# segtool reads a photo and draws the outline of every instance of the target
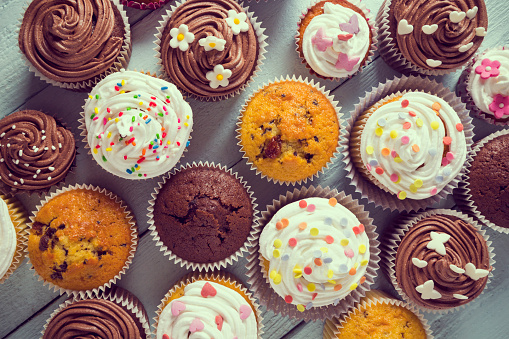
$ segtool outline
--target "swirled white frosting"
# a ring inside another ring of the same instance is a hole
[[[7,205],[3,199],[0,199],[0,278],[4,276],[8,270],[12,263],[17,244],[16,235],[16,230],[11,220]]]
[[[300,311],[311,308],[335,304],[344,298],[362,282],[369,259],[369,240],[363,226],[352,212],[337,202],[334,198],[330,199],[313,197],[294,202],[279,209],[262,231],[260,238],[260,254],[270,262],[268,271],[270,284],[274,291],[288,302],[297,306]]]
[[[193,120],[191,108],[174,85],[163,80],[134,71],[121,71],[108,76],[94,87],[85,105],[84,116],[87,132],[87,140],[95,160],[106,170],[125,179],[151,178],[163,174],[172,168],[182,156],[192,130]]]
[[[369,34],[370,28],[366,20],[356,12],[349,8],[336,4],[326,2],[323,7],[324,13],[316,16],[312,19],[306,28],[303,36],[302,47],[305,60],[314,71],[319,74],[326,77],[346,77],[355,73],[359,68],[368,51],[370,44]],[[348,23],[352,16],[357,16],[359,29],[359,32],[353,35],[349,40],[343,41],[338,39],[338,35],[346,35],[350,32],[344,31],[340,28],[340,24]],[[321,28],[327,38],[332,39],[333,44],[322,52],[312,40]],[[360,58],[350,71],[336,67],[340,52],[345,54],[351,59]]]
[[[509,96],[509,49],[490,49],[478,58],[472,68],[467,86],[468,89],[476,106],[482,111],[487,114],[494,115],[492,111],[489,109],[489,105],[492,104],[494,97],[498,94],[505,96]],[[487,79],[482,79],[480,74],[476,73],[476,68],[481,65],[481,64],[484,59],[489,59],[491,62],[496,60],[500,62],[499,75],[490,77]]]
[[[238,292],[220,284],[199,280],[185,286],[183,296],[170,302],[162,311],[157,326],[157,339],[166,339],[165,335],[171,339],[208,339],[212,338],[217,339],[255,339],[259,336],[256,316],[250,305]],[[217,293],[213,296],[202,297],[202,291],[206,283],[210,284]]]
[[[368,119],[362,132],[360,150],[363,163],[373,176],[391,192],[400,198],[425,199],[440,192],[460,171],[466,159],[466,142],[462,124],[456,112],[447,102],[440,98],[430,94],[419,92],[408,92],[395,101],[387,103],[376,109]],[[433,108],[440,107],[437,113]]]

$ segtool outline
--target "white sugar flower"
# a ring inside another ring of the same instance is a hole
[[[178,47],[181,51],[186,51],[189,47],[189,43],[193,42],[195,37],[193,33],[189,32],[188,25],[182,24],[177,28],[173,28],[169,31],[172,38],[170,41],[170,45],[173,49]]]
[[[219,86],[225,87],[228,86],[229,82],[228,78],[232,75],[232,71],[228,69],[225,70],[223,66],[221,65],[216,65],[212,71],[207,72],[206,77],[210,82],[210,87],[215,89]]]
[[[248,23],[246,22],[247,18],[247,16],[244,12],[238,13],[234,10],[229,10],[228,13],[228,18],[225,19],[227,23],[231,28],[234,34],[237,35],[241,32],[245,32],[248,31],[249,27]]]
[[[214,49],[218,51],[223,51],[225,47],[226,41],[227,40],[216,38],[218,37],[212,36],[208,36],[205,38],[203,38],[199,40],[199,45],[204,47],[205,51],[210,51]]]

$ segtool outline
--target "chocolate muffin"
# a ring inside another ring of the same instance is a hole
[[[212,263],[220,261],[229,257],[237,252],[247,240],[252,228],[254,215],[254,209],[250,195],[245,186],[235,176],[223,168],[200,164],[182,169],[169,177],[162,186],[155,200],[153,215],[153,221],[157,232],[163,244],[178,257],[194,263]]]

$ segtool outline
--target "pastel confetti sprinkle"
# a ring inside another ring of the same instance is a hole
[[[333,221],[332,218],[328,217],[324,219],[324,223],[327,225],[332,225]]]
[[[404,145],[408,144],[410,140],[408,136],[403,136],[401,139],[401,143]]]
[[[334,287],[334,291],[338,291],[342,289],[342,285],[340,284],[336,284]]]
[[[436,182],[438,183],[442,183],[443,181],[443,176],[437,176],[435,179]]]
[[[294,298],[290,295],[286,295],[288,296],[285,296],[285,302],[289,304],[292,303],[293,299]]]
[[[422,127],[423,125],[423,120],[419,118],[416,119],[416,124],[418,127]]]
[[[281,254],[280,250],[276,249],[273,251],[273,257],[275,258],[279,258]]]
[[[430,125],[433,130],[437,130],[439,127],[439,122],[437,121],[432,121]]]
[[[391,173],[390,179],[391,181],[396,183],[399,179],[399,176],[397,174],[393,173],[392,175]]]
[[[323,261],[325,264],[330,264],[333,260],[333,259],[329,257],[330,258],[324,258]]]
[[[305,230],[307,227],[307,223],[305,222],[301,222],[298,226],[299,229],[301,230]]]
[[[304,305],[299,304],[298,306],[297,304],[297,307],[298,311],[303,312],[305,311],[305,309]]]
[[[281,259],[283,261],[288,261],[290,257],[289,254],[286,254],[282,256]]]
[[[319,232],[318,228],[311,228],[310,230],[310,234],[313,236],[318,236]]]
[[[362,278],[361,276],[360,283],[361,284],[362,284],[366,281],[366,277],[364,275]]]
[[[435,149],[432,149],[428,150],[429,155],[431,156],[435,156],[437,154],[437,150]]]
[[[354,257],[354,253],[352,249],[350,248],[346,249],[345,249],[344,253],[346,257],[347,256],[348,258],[352,258]]]
[[[418,153],[420,151],[420,147],[416,144],[412,145],[412,150],[416,153]]]
[[[299,203],[299,207],[302,208],[306,208],[307,206],[307,202],[304,200],[300,200]]]
[[[337,202],[337,199],[335,198],[330,198],[329,201],[329,205],[334,206],[332,207],[336,206]]]
[[[402,191],[398,192],[397,196],[400,200],[404,200],[406,198],[407,194],[405,191]]]
[[[408,106],[409,105],[409,101],[405,99],[405,101],[404,99],[401,103],[401,106],[404,108]]]
[[[321,258],[322,254],[322,251],[318,250],[315,250],[313,253],[313,257],[317,258]]]
[[[322,266],[322,260],[319,258],[315,258],[314,262],[316,266]]]
[[[351,268],[349,272],[349,275],[353,275],[352,276],[356,274],[357,271],[356,268]]]
[[[313,292],[314,292],[316,288],[315,284],[311,283],[307,285],[307,287],[308,291]]]
[[[359,247],[359,252],[360,254],[364,254],[366,251],[366,246],[363,244],[362,243]]]
[[[452,161],[454,158],[454,154],[452,152],[448,152],[446,155],[446,159],[449,161]]]
[[[353,283],[350,287],[350,290],[355,290],[358,286],[358,284],[357,283]]]
[[[342,263],[339,267],[339,272],[341,273],[345,273],[349,270],[348,269],[347,265],[343,264]]]
[[[340,223],[340,225],[344,227],[348,226],[348,220],[345,218],[341,218]]]
[[[423,186],[423,181],[421,179],[417,179],[414,181],[414,185],[418,188],[419,188]]]
[[[393,139],[397,138],[398,134],[397,131],[393,130],[390,132],[390,137]]]
[[[282,241],[280,239],[276,239],[275,241],[274,239],[274,247],[279,248],[282,246]]]
[[[396,163],[400,163],[404,161],[398,156],[399,157],[394,158],[394,160]]]
[[[313,271],[311,267],[307,266],[304,268],[304,272],[307,276],[308,275],[312,274],[312,270]]]
[[[410,129],[411,127],[411,123],[409,122],[405,122],[403,125],[403,129]]]
[[[314,212],[316,208],[317,207],[313,204],[311,204],[307,206],[306,210],[309,212]]]
[[[372,159],[371,161],[370,159],[370,165],[372,166],[376,166],[378,165],[378,161],[376,159]]]
[[[432,105],[432,109],[435,111],[439,111],[441,108],[441,104],[437,102],[434,102]]]
[[[362,265],[360,266],[366,266],[367,265],[369,261],[366,259],[364,260],[362,260],[360,264]]]
[[[341,245],[343,246],[347,246],[349,244],[349,240],[347,239],[342,239],[340,242]]]
[[[386,125],[386,120],[383,118],[377,120],[377,124],[381,127],[387,126]]]
[[[380,128],[376,128],[375,133],[378,137],[379,137],[383,135],[383,129],[379,127]]]
[[[334,273],[333,270],[329,269],[327,273],[327,277],[330,279],[332,279]]]
[[[295,247],[297,244],[297,239],[295,238],[290,238],[288,242],[288,245],[291,247]]]
[[[381,151],[382,156],[385,156],[386,157],[390,155],[390,149],[388,148],[383,148]]]
[[[416,193],[418,189],[414,184],[411,184],[409,187],[409,188],[412,193]]]
[[[369,155],[373,154],[374,150],[373,146],[367,146],[366,149],[367,154],[371,154]]]
[[[300,283],[296,285],[297,288],[299,292],[302,292],[303,290],[303,288],[301,284]]]
[[[416,113],[412,111],[409,111],[409,115],[413,117],[417,116],[416,115]]]
[[[436,195],[437,193],[437,189],[438,188],[434,187],[430,190],[430,194],[432,195]]]
[[[377,174],[382,175],[384,172],[383,168],[379,167],[377,167],[375,171]]]
[[[444,145],[450,145],[452,142],[452,138],[448,136],[447,136],[443,138],[443,141]]]
[[[463,132],[464,127],[461,123],[457,123],[459,124],[456,124],[456,127],[457,131],[461,132],[462,130]]]
[[[328,244],[332,244],[334,242],[334,238],[332,236],[328,235],[327,235],[325,239],[326,243]]]

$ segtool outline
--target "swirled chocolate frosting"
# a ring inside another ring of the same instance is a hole
[[[133,317],[118,305],[108,300],[100,299],[79,300],[60,311],[49,323],[44,334],[43,339],[64,339],[79,338],[102,339],[137,339],[141,338],[140,331]]]
[[[240,89],[252,75],[256,65],[259,47],[257,37],[250,21],[246,20],[248,27],[247,31],[235,35],[226,20],[229,16],[228,11],[232,10],[238,13],[244,13],[242,7],[236,2],[232,0],[213,0],[209,1],[189,0],[177,8],[171,16],[163,32],[160,43],[162,64],[166,72],[171,79],[180,89],[200,97],[217,97],[231,94]],[[185,51],[170,46],[170,42],[173,38],[170,32],[172,28],[179,28],[182,24],[187,25],[189,32],[194,33],[194,40],[189,43],[189,48]],[[216,89],[210,86],[210,81],[207,77],[207,73],[213,71],[216,65],[221,65],[232,73],[228,79],[229,83],[226,87],[219,85]],[[210,36],[225,40],[224,50],[212,49],[208,51],[200,44],[200,40]]]
[[[51,80],[67,83],[85,81],[104,73],[111,67],[121,51],[125,29],[120,13],[110,0],[33,0],[24,15],[18,38],[21,51],[38,71]]]
[[[426,70],[435,69],[449,69],[459,67],[471,59],[482,42],[488,26],[488,18],[484,0],[392,0],[389,12],[391,37],[396,46],[406,59],[414,65]],[[414,26],[411,32],[408,25]],[[408,24],[402,23],[401,20],[406,20]]]
[[[38,111],[32,110],[25,110],[16,112],[0,120],[0,176],[3,184],[15,189],[26,190],[35,190],[47,188],[63,180],[74,161],[76,150],[74,136],[70,131],[58,125],[54,118]]]
[[[396,278],[399,285],[409,298],[423,307],[434,309],[442,309],[454,307],[467,303],[481,294],[488,280],[487,276],[475,280],[471,278],[468,272],[460,273],[468,263],[473,264],[476,269],[491,270],[487,245],[484,239],[473,226],[456,217],[447,215],[435,215],[424,218],[409,229],[404,236],[397,250],[395,264]],[[428,244],[432,241],[433,232],[451,236],[444,244],[445,248],[445,255],[439,254],[440,250]],[[425,284],[429,280],[433,281],[433,287],[432,298],[428,299],[425,293],[419,292],[418,286]],[[422,264],[427,263],[425,267],[419,267],[413,262],[416,257]],[[454,264],[457,268],[450,268]]]

